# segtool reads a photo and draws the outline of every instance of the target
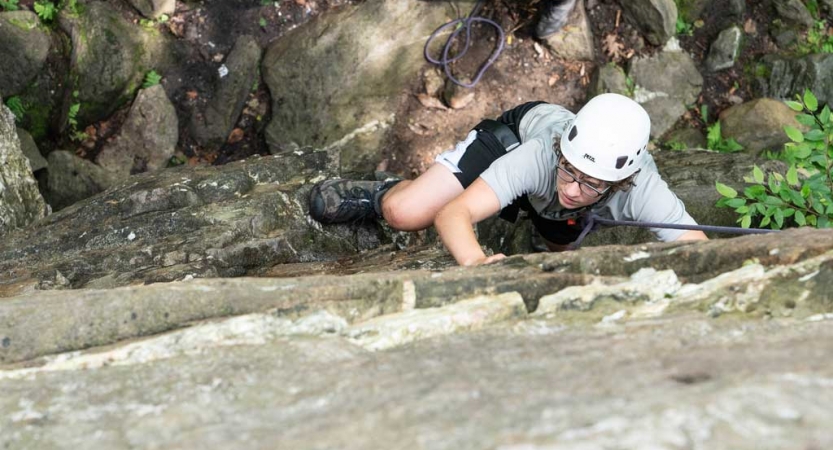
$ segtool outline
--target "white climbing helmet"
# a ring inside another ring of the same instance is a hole
[[[647,146],[650,135],[650,119],[646,111],[634,100],[619,94],[607,93],[592,98],[577,114],[574,120],[564,131],[561,137],[561,152],[570,164],[586,175],[604,181],[616,182],[631,176],[644,166],[648,157]]]

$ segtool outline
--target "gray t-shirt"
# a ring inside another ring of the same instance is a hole
[[[558,202],[555,173],[557,160],[554,144],[575,115],[561,106],[542,103],[528,111],[521,120],[519,128],[521,145],[492,163],[480,176],[497,194],[502,209],[526,193],[532,207],[544,218],[554,220],[565,220],[581,213],[565,209]],[[591,210],[600,216],[608,219],[677,224],[697,224],[686,211],[683,204],[660,177],[653,159],[649,157],[649,162],[634,179],[635,186],[628,190],[616,192],[605,201],[592,206]],[[686,231],[651,227],[651,230],[660,241],[673,241]]]

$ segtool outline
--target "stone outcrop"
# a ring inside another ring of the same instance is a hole
[[[129,0],[130,4],[140,12],[144,16],[148,18],[155,19],[163,15],[170,15],[175,12],[176,0]]]
[[[101,192],[113,185],[118,181],[114,175],[90,161],[79,157],[70,151],[57,150],[50,153],[47,158],[47,179],[44,189],[44,198],[55,212]]]

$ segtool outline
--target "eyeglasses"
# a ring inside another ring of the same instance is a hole
[[[578,183],[581,193],[590,198],[596,198],[605,194],[610,188],[609,186],[603,188],[599,187],[595,187],[579,179],[579,177],[562,166],[557,164],[556,174],[557,178],[568,184],[575,182]]]

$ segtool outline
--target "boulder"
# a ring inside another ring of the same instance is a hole
[[[331,148],[339,151],[346,174],[371,175],[380,158],[380,145],[392,122],[403,88],[417,76],[424,63],[423,46],[432,31],[454,16],[445,3],[408,0],[372,0],[338,9],[291,31],[288,35],[269,46],[263,61],[262,71],[273,100],[272,119],[266,130],[266,137],[272,153],[282,153],[307,145],[319,148]]]
[[[785,25],[806,29],[814,25],[814,20],[811,14],[805,5],[801,0],[772,0],[771,3],[778,17],[782,20]]]
[[[544,43],[554,55],[563,59],[592,61],[594,58],[594,41],[592,30],[586,12],[584,0],[578,0],[575,5],[564,27],[557,32],[548,37],[543,40]]]
[[[21,149],[28,160],[33,173],[47,167],[47,162],[40,152],[31,135],[25,130],[17,126],[17,134],[20,141]]]
[[[667,144],[671,144],[675,143],[683,146],[687,149],[705,149],[707,146],[707,139],[703,132],[695,128],[689,128],[685,127],[671,132],[665,137],[665,141]]]
[[[192,116],[191,128],[197,141],[202,145],[208,148],[218,149],[224,144],[237,121],[242,111],[248,96],[257,80],[260,61],[262,51],[254,38],[246,34],[238,38],[228,57],[222,66],[224,75],[218,73],[216,93],[203,112],[198,112]]]
[[[633,24],[645,37],[647,41],[656,46],[662,46],[676,33],[676,24],[678,12],[676,4],[673,0],[633,0],[631,1],[622,2],[622,7],[625,15]]]
[[[769,98],[758,98],[742,104],[730,107],[720,113],[721,133],[724,138],[733,138],[744,147],[744,151],[748,153],[760,153],[766,150],[780,151],[785,143],[790,142],[784,131],[784,126],[803,128],[795,119],[796,113],[781,101]]]
[[[604,93],[616,93],[629,96],[630,92],[627,81],[627,77],[623,69],[614,63],[609,63],[597,67],[593,74],[588,91],[588,97],[592,97]]]
[[[110,2],[90,1],[78,16],[62,12],[59,17],[59,24],[64,31],[71,36],[72,50],[70,73],[73,83],[70,89],[79,94],[72,100],[82,105],[76,117],[80,126],[104,119],[133,98],[137,89],[141,85],[146,73],[153,69],[164,73],[164,68],[174,56],[166,38],[154,30],[148,30],[130,23]]]
[[[669,130],[685,112],[688,106],[694,103],[699,95],[703,84],[703,78],[691,57],[680,50],[673,38],[663,51],[651,56],[632,59],[628,73],[635,84],[634,99],[645,106],[652,120],[652,136],[659,137]]]
[[[48,165],[46,186],[44,190],[45,201],[56,211],[60,210],[103,191],[114,184],[117,179],[111,174],[97,165],[70,152],[58,150],[50,153],[47,158]]]
[[[176,5],[176,0],[129,0],[130,4],[140,12],[144,16],[150,19],[156,19],[163,15],[170,15],[174,14]]]
[[[709,53],[705,61],[706,68],[713,72],[722,70],[733,67],[739,53],[741,44],[742,32],[740,28],[735,25],[722,31],[712,43],[710,47]]]
[[[175,150],[178,139],[178,121],[174,107],[166,95],[162,85],[156,85],[149,88],[140,90],[118,135],[111,143],[106,144],[97,157],[96,162],[103,168],[118,178],[122,178],[134,173],[157,170],[166,167]]]
[[[21,144],[16,130],[14,115],[4,104],[0,98],[0,163],[0,219],[0,237],[15,229],[25,227],[46,216],[48,210],[40,193],[28,160],[21,149]]]
[[[7,11],[0,13],[0,43],[0,62],[0,85],[3,89],[3,95],[10,97],[21,93],[24,89],[35,77],[44,65],[50,49],[50,38],[34,12],[26,11]]]

